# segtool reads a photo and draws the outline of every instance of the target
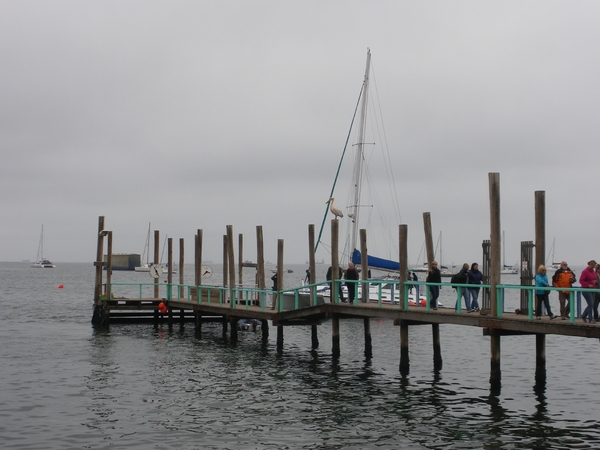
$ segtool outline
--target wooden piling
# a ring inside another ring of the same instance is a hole
[[[96,263],[95,280],[94,303],[96,305],[98,304],[100,297],[102,293],[103,253],[104,235],[104,216],[100,216],[98,222],[97,250]]]
[[[277,326],[277,338],[276,347],[277,353],[281,354],[283,351],[284,337],[283,326]]]
[[[441,350],[440,329],[439,324],[432,324],[433,348],[433,355],[434,371],[437,372],[441,371],[443,363],[442,358]]]
[[[407,279],[408,275],[408,248],[407,242],[408,228],[406,224],[400,224],[399,227],[399,266],[400,284],[399,289],[400,309],[405,309],[405,305],[406,301],[405,296],[405,283]]]
[[[359,234],[361,253],[361,274],[360,278],[363,280],[368,280],[368,264],[367,241],[367,234],[366,229],[360,229]],[[372,337],[370,323],[370,319],[365,317],[363,320],[364,334],[364,351],[365,357],[370,359],[373,355],[372,344]],[[368,296],[369,292],[368,283],[363,283],[361,289],[362,295],[360,301],[364,303],[368,303]],[[358,286],[355,290],[358,291]]]
[[[238,236],[238,282],[239,286],[243,286],[243,234],[240,233]],[[238,294],[238,300],[242,301],[244,298],[244,294],[241,290]]]
[[[337,358],[341,355],[340,348],[340,335],[339,318],[337,315],[333,315],[331,319],[332,333],[332,358]]]
[[[338,303],[340,299],[339,298],[339,252],[338,246],[339,238],[339,221],[336,219],[331,219],[331,265],[332,269],[331,274],[331,286],[330,299],[331,303]]]
[[[231,332],[230,330],[230,337],[232,341],[237,341],[238,337],[237,318],[233,317],[229,319]]]
[[[203,231],[198,228],[195,238],[195,285],[200,287],[202,278],[202,249]],[[195,311],[195,334],[198,339],[201,335],[202,323],[202,315],[199,311]],[[198,290],[198,301],[201,302],[201,296]]]
[[[184,272],[184,239],[180,237],[179,242],[179,282],[180,286],[179,289],[179,294],[178,299],[184,299],[185,297],[183,284],[185,283]]]
[[[435,258],[433,243],[432,232],[431,217],[430,212],[424,212],[423,215],[424,231],[427,257],[428,265],[428,270],[431,270],[431,265]]]
[[[360,229],[359,232],[360,237],[361,259],[361,279],[366,281],[369,277],[368,260],[367,235],[366,229]],[[369,299],[369,294],[368,283],[364,283],[362,290],[362,302],[367,303]]]
[[[489,173],[490,222],[491,236],[490,286],[491,316],[498,317],[498,302],[496,286],[500,283],[501,255],[500,251],[501,247],[500,193],[500,180],[499,173]],[[490,381],[492,388],[499,388],[501,384],[501,335],[495,329],[490,334],[490,350],[491,354]]]
[[[173,273],[172,269],[173,261],[173,238],[167,238],[168,256],[167,287],[168,291],[167,296],[167,300],[171,300],[173,296],[172,289]],[[168,307],[168,326],[171,331],[173,324],[173,312],[171,307]]]
[[[539,266],[545,264],[545,191],[535,191],[535,258],[536,264],[533,273],[536,274]],[[546,338],[545,334],[536,334],[536,365],[535,376],[536,384],[541,384],[545,382],[546,376],[546,359],[545,344]],[[537,297],[534,303],[537,304]]]
[[[262,226],[256,226],[257,248],[257,281],[258,289],[262,291],[266,288],[266,281],[264,261],[264,246],[263,233]],[[269,333],[268,320],[262,318],[261,323],[262,340],[265,342],[268,340]],[[262,298],[261,301],[266,301],[266,298]]]
[[[409,329],[406,321],[402,320],[400,322],[400,361],[399,370],[401,375],[405,376],[409,374],[410,365],[409,356]]]
[[[235,286],[236,288],[235,271],[234,246],[233,241],[233,226],[228,224],[227,229],[227,254],[229,278],[229,296],[231,309],[235,307]]]
[[[154,264],[159,264],[160,260],[160,234],[159,230],[154,230]],[[159,298],[159,285],[160,281],[160,277],[154,279],[154,298]]]
[[[308,229],[309,258],[309,272],[308,283],[312,286],[316,281],[316,268],[314,248],[315,248],[315,224],[309,224]],[[318,333],[318,329],[317,325],[311,325],[311,348],[315,349],[319,347]],[[311,300],[311,305],[317,305],[317,298],[316,289],[312,288],[310,296]]]

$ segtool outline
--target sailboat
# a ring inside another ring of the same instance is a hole
[[[515,266],[506,265],[505,262],[505,235],[503,230],[502,237],[503,255],[503,259],[502,266],[500,273],[503,274],[518,274],[518,271],[515,264]]]
[[[548,269],[554,270],[558,270],[560,267],[560,263],[554,261],[555,243],[555,237],[548,256],[546,259],[546,263],[545,263]],[[552,256],[551,260],[551,264],[549,267],[547,263],[550,256],[551,255]]]
[[[31,266],[33,268],[55,268],[55,265],[50,261],[44,257],[43,240],[43,225],[42,225],[39,243],[38,246],[38,251],[37,255],[36,262],[32,263]]]
[[[149,272],[151,264],[149,259],[150,259],[149,253],[150,253],[151,226],[149,222],[147,237],[144,248],[142,256],[142,261],[146,260],[141,266],[133,268],[136,272]]]
[[[364,78],[354,116],[358,113],[358,129],[357,138],[353,146],[355,150],[351,189],[345,218],[347,227],[347,240],[344,246],[340,260],[342,268],[348,260],[360,268],[364,256],[366,258],[368,267],[389,274],[385,277],[378,279],[397,279],[400,269],[400,263],[389,258],[378,257],[371,255],[362,255],[358,247],[359,227],[362,210],[368,209],[373,210],[374,206],[361,204],[361,197],[364,178],[367,178],[367,166],[365,161],[371,158],[365,155],[365,147],[375,144],[365,142],[369,93],[369,87],[371,63],[371,53],[368,48],[366,65]],[[319,234],[315,250],[317,250],[333,196],[335,188],[350,137],[349,132],[337,171]],[[394,284],[382,285],[381,295],[384,302],[394,303],[398,301],[398,290]],[[394,201],[399,197],[393,192],[393,200],[385,205],[381,210],[396,212],[398,217],[396,223],[400,223],[397,205]],[[377,300],[379,295],[378,282],[369,287],[369,301]],[[392,165],[389,160],[385,163],[388,180],[394,180],[390,172]],[[388,233],[392,228],[388,223],[380,234],[372,232],[371,236]],[[409,304],[415,304],[416,300],[413,294],[409,299]],[[420,296],[420,303],[426,301],[424,296]],[[336,210],[336,218],[342,212]],[[386,245],[388,249],[392,247],[391,243]],[[354,117],[351,126],[351,131],[354,125]],[[374,247],[371,240],[370,247]],[[323,293],[324,297],[329,294]],[[357,296],[361,296],[360,291]],[[365,221],[371,223],[371,220]]]
[[[145,258],[145,262],[140,266],[133,268],[137,272],[150,272],[151,267],[156,265],[150,262],[150,253],[151,231],[151,224],[149,223],[147,238],[142,256],[142,262]],[[168,272],[168,264],[162,264],[162,259],[164,255],[164,250],[167,246],[163,245],[163,251],[161,255],[161,262],[158,264],[159,268],[159,273]],[[172,272],[173,273],[177,273],[177,268],[178,267],[174,266]],[[166,244],[167,240],[167,236],[165,236],[165,244]]]

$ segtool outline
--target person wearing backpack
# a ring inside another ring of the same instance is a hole
[[[451,279],[457,284],[468,284],[468,275],[469,267],[468,263],[464,263],[460,271]],[[465,306],[468,313],[472,312],[470,301],[469,289],[465,287],[458,287],[461,291],[461,296],[465,301]],[[455,310],[458,310],[458,303],[462,299],[458,298],[455,306]]]
[[[470,270],[467,273],[468,280],[468,284],[479,285],[482,283],[482,279],[483,275],[481,271],[478,270],[478,263],[473,263]],[[478,301],[478,297],[480,289],[479,287],[470,287],[466,289],[468,289],[471,303],[471,309],[474,311],[480,311]]]

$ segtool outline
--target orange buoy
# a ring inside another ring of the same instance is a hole
[[[168,312],[168,309],[166,305],[161,301],[158,305],[158,309],[161,314],[164,314]]]
[[[59,289],[63,289],[64,287],[64,285],[62,284],[60,284],[56,287]]]

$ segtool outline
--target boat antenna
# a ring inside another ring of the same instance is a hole
[[[342,163],[347,149],[351,134],[353,126],[360,103],[363,92],[364,86],[364,82],[360,91],[355,109],[346,140],[336,173],[330,195],[331,198],[334,192],[337,181],[341,168]],[[327,216],[329,209],[329,202],[327,204],[317,240],[314,250],[315,254],[318,248],[324,227]]]

